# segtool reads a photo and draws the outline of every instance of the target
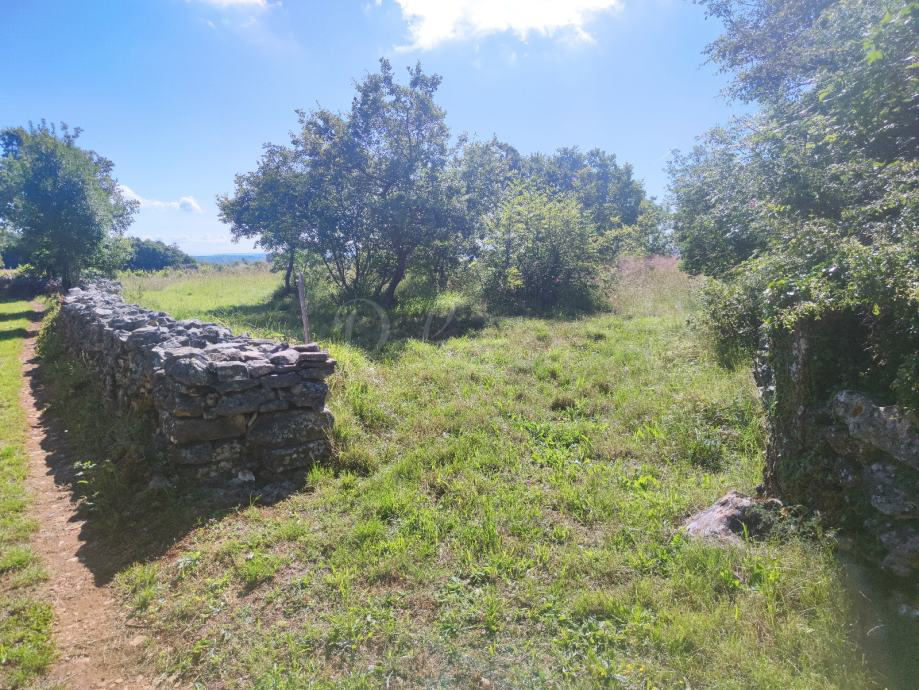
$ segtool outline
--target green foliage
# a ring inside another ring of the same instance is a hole
[[[398,84],[388,61],[383,59],[379,71],[356,84],[356,94],[349,112],[338,113],[323,109],[300,113],[300,128],[288,146],[267,145],[256,171],[237,176],[235,194],[219,198],[222,219],[229,224],[235,237],[253,238],[274,257],[276,268],[285,270],[285,290],[289,291],[291,273],[298,262],[320,269],[343,298],[368,298],[391,308],[403,283],[425,284],[426,298],[455,287],[475,272],[469,268],[482,251],[482,241],[503,206],[522,184],[558,201],[575,200],[583,218],[572,226],[571,244],[582,240],[579,228],[589,224],[600,239],[598,246],[605,260],[611,261],[622,252],[646,254],[671,252],[667,209],[648,198],[629,164],[619,165],[615,156],[598,149],[582,152],[577,147],[561,148],[555,154],[523,156],[504,141],[475,141],[463,136],[451,147],[444,112],[434,100],[441,77],[424,73],[419,65],[409,70],[408,85]],[[568,276],[557,275],[556,282],[563,282]]]
[[[160,241],[131,237],[127,238],[130,245],[130,253],[123,265],[119,267],[127,270],[154,271],[170,268],[188,268],[196,266],[197,262],[190,256],[178,248],[176,244],[168,245]]]
[[[292,276],[298,253],[307,241],[306,233],[315,222],[315,189],[307,173],[298,162],[295,152],[285,147],[266,145],[264,153],[255,171],[235,176],[236,191],[232,197],[225,195],[217,199],[221,220],[229,225],[234,239],[256,238],[258,245],[279,259],[284,269],[284,290],[289,293],[292,288]]]
[[[485,297],[492,306],[505,311],[532,311],[545,313],[561,309],[582,310],[592,306],[596,298],[600,241],[594,228],[583,214],[577,201],[572,198],[555,199],[543,192],[519,187],[502,205],[487,225],[481,260]]]
[[[675,232],[687,269],[723,279],[729,284],[710,288],[708,322],[727,348],[750,345],[755,320],[785,331],[807,321],[858,324],[839,335],[866,358],[845,357],[837,362],[835,385],[862,382],[881,399],[916,408],[919,340],[919,142],[916,131],[918,74],[914,49],[919,35],[919,4],[902,0],[756,1],[711,0],[703,3],[726,24],[726,33],[708,48],[711,58],[737,74],[730,92],[742,99],[760,101],[762,111],[727,129],[713,130],[690,155],[676,154],[671,165]]]
[[[596,148],[584,153],[576,147],[560,148],[553,155],[534,154],[525,160],[525,176],[529,181],[557,195],[570,195],[578,201],[597,231],[604,232],[614,227],[635,225],[638,221],[645,196],[643,185],[633,178],[633,167],[628,164],[620,166],[615,156]]]
[[[60,136],[54,127],[42,122],[38,127],[5,129],[0,134],[0,225],[15,233],[17,247],[23,258],[39,273],[61,279],[66,287],[76,281],[83,270],[104,263],[109,237],[120,235],[130,223],[138,202],[126,200],[112,175],[112,162],[75,145],[80,130],[71,131],[64,125]]]

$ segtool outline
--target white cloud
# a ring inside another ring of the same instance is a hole
[[[476,38],[495,33],[512,32],[524,41],[532,33],[547,35],[563,32],[587,43],[593,39],[585,28],[595,14],[620,8],[624,0],[394,0],[400,7],[403,18],[408,22],[412,45],[400,46],[400,50],[428,50],[446,42]]]
[[[120,187],[122,192],[127,199],[137,201],[141,208],[156,208],[174,210],[180,210],[189,213],[200,213],[202,210],[196,199],[190,195],[181,197],[177,200],[173,201],[165,201],[145,198],[141,196],[128,186],[122,184]]]

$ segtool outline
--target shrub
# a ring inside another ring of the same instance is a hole
[[[572,197],[553,198],[540,191],[518,187],[503,204],[487,225],[481,262],[484,296],[490,306],[500,311],[523,312],[584,311],[595,306],[597,299],[597,276],[600,263],[600,240],[594,228],[584,216],[578,203]]]

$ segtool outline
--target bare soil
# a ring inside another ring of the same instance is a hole
[[[76,689],[123,688],[127,690],[172,687],[161,677],[154,677],[147,671],[144,656],[146,637],[143,630],[129,627],[122,616],[107,577],[100,583],[99,573],[117,571],[117,564],[99,564],[100,550],[87,543],[86,519],[69,487],[74,473],[67,450],[66,431],[42,414],[40,386],[36,378],[37,360],[35,352],[36,336],[40,323],[40,316],[30,325],[23,351],[24,383],[21,390],[21,403],[28,419],[26,447],[29,458],[28,486],[32,494],[31,513],[40,526],[33,543],[49,575],[42,595],[52,605],[55,615],[54,640],[58,656],[48,673],[38,682],[37,687],[60,687]],[[31,306],[40,315],[44,306],[36,302]]]

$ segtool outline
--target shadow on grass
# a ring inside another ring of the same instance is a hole
[[[394,356],[410,339],[437,343],[481,330],[488,323],[485,315],[466,304],[452,310],[430,308],[426,310],[401,307],[386,309],[367,300],[353,300],[342,303],[324,300],[312,305],[310,312],[311,338],[325,342],[345,343],[360,349],[371,359]],[[299,306],[294,295],[275,295],[265,302],[212,309],[202,312],[200,317],[234,327],[238,332],[247,330],[299,342],[303,337]]]
[[[29,334],[26,328],[16,328],[7,330],[0,331],[0,341],[5,340],[21,340],[27,338]]]
[[[160,558],[193,529],[253,504],[272,504],[303,488],[303,475],[280,481],[232,486],[228,483],[208,485],[189,478],[185,485],[180,478],[167,488],[151,488],[151,481],[161,469],[149,441],[152,428],[148,418],[117,414],[107,403],[93,375],[79,363],[64,357],[59,348],[46,345],[28,379],[40,413],[40,424],[45,434],[41,442],[47,469],[58,485],[68,490],[78,507],[71,521],[81,524],[78,558],[93,574],[96,584],[104,585],[127,566]]]
[[[38,313],[32,310],[24,310],[17,312],[12,312],[0,313],[0,321],[8,321],[22,319],[34,320],[38,317]]]

